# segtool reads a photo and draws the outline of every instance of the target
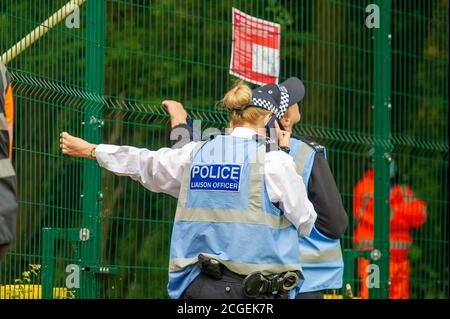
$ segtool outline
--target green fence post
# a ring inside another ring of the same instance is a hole
[[[86,11],[86,71],[85,88],[88,95],[87,100],[85,100],[84,121],[84,135],[85,139],[92,143],[100,143],[102,136],[102,128],[103,124],[102,113],[104,86],[105,18],[105,12],[106,10],[105,1],[88,0]],[[83,234],[81,254],[84,265],[89,264],[99,264],[101,256],[101,202],[102,198],[101,187],[101,172],[99,167],[95,161],[84,159],[83,182],[83,226],[87,229]],[[82,271],[81,276],[80,298],[99,298],[100,294],[100,290],[98,276],[92,272]]]
[[[389,298],[389,267],[390,207],[389,198],[390,190],[389,167],[391,147],[390,140],[390,113],[391,105],[390,96],[391,74],[391,40],[390,25],[391,7],[390,0],[379,0],[375,2],[380,7],[380,27],[374,29],[374,135],[375,142],[374,171],[375,184],[374,189],[374,248],[370,255],[373,263],[378,266],[379,272],[379,281],[375,278],[373,289],[369,289],[370,298]]]

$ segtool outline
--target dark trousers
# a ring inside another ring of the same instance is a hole
[[[201,272],[200,274],[188,287],[181,296],[181,299],[251,299],[246,297],[242,288],[243,277],[236,275],[231,275],[228,273],[224,273],[222,279],[215,279]],[[257,297],[256,299],[274,299],[275,295],[269,294]]]
[[[318,291],[301,293],[296,296],[296,299],[324,299],[324,291],[322,290],[323,291]]]

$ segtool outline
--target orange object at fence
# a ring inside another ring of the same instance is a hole
[[[423,224],[426,218],[426,205],[422,200],[415,198],[411,189],[405,185],[395,185],[391,188],[390,195],[390,208],[391,212],[390,221],[390,299],[405,299],[409,298],[409,293],[410,267],[408,257],[408,251],[413,241],[411,234],[411,228],[418,228]],[[374,172],[371,168],[356,185],[354,191],[354,208],[353,212],[357,225],[355,230],[353,243],[355,248],[359,250],[369,250],[373,249],[374,226]],[[368,298],[368,289],[366,283],[368,273],[366,272],[369,262],[364,259],[359,259],[359,276],[361,280],[360,296],[363,298]]]
[[[13,98],[12,85],[10,84],[7,89],[7,90],[5,94],[5,113],[7,124],[12,126],[14,122],[14,102]],[[10,137],[9,154],[9,158],[12,159],[12,136]],[[12,131],[9,133],[12,134]]]

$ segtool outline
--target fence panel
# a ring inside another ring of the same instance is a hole
[[[169,145],[169,117],[160,105],[163,99],[181,100],[193,119],[201,120],[202,130],[211,127],[224,128],[227,124],[227,114],[215,105],[235,80],[229,73],[232,32],[231,12],[233,7],[253,16],[281,24],[280,81],[295,75],[305,82],[306,96],[300,107],[302,118],[294,131],[301,135],[310,136],[327,147],[327,156],[349,218],[349,226],[341,242],[346,254],[346,282],[351,283],[354,295],[359,295],[361,283],[356,257],[363,254],[353,248],[354,232],[358,225],[354,209],[354,187],[372,165],[368,155],[375,143],[376,81],[374,76],[377,60],[373,57],[384,52],[373,41],[378,31],[366,27],[367,7],[373,1],[339,0],[251,0],[247,1],[167,0],[148,1],[134,0],[107,0],[93,11],[93,0],[86,0],[70,18],[69,24],[64,19],[6,65],[12,76],[15,100],[14,161],[19,183],[19,213],[16,242],[0,266],[0,298],[32,298],[47,297],[78,298],[166,298],[169,244],[176,199],[169,196],[150,192],[133,180],[101,171],[101,189],[95,189],[95,167],[82,160],[63,157],[59,150],[59,133],[64,130],[74,135],[119,145],[130,145],[154,149]],[[385,131],[392,149],[389,154],[398,167],[397,181],[408,185],[417,196],[427,204],[427,217],[424,224],[411,230],[412,245],[409,250],[410,288],[410,298],[448,298],[448,92],[448,21],[446,0],[393,1],[390,16],[391,51],[390,128]],[[0,28],[0,48],[3,53],[65,4],[67,0],[1,1]],[[82,283],[80,289],[66,287],[68,265],[81,267]],[[13,285],[31,265],[41,265],[41,274],[32,276],[31,285]],[[103,13],[105,17],[104,30],[93,29],[87,23],[100,21]],[[94,236],[85,242],[78,232],[87,227]],[[99,251],[88,257],[85,251],[92,244]],[[391,234],[397,230],[391,222]],[[77,15],[80,19],[79,27],[75,24]]]

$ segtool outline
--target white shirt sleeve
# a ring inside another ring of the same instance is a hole
[[[197,144],[197,142],[191,142],[179,149],[163,148],[156,151],[128,146],[121,146],[102,144],[97,146],[95,152],[97,161],[100,166],[120,176],[128,176],[135,180],[139,181],[143,186],[153,192],[163,192],[178,198],[185,165],[183,165],[189,161],[191,153]]]
[[[317,215],[313,205],[308,198],[306,189],[301,176],[297,174],[293,160],[287,153],[280,151],[273,151],[266,154],[265,161],[265,178],[268,196],[272,202],[279,203],[280,207],[283,211],[286,217],[296,228],[299,236],[308,236],[310,233],[317,217]]]

